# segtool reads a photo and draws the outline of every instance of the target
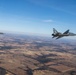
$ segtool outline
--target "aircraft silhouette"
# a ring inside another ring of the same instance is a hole
[[[5,34],[1,32],[0,32],[0,34]]]
[[[54,37],[51,38],[55,38],[56,36],[56,39],[63,38],[61,37],[68,36],[76,36],[76,34],[69,32],[69,29],[63,33],[58,32],[55,28],[53,28],[53,32],[52,36]]]

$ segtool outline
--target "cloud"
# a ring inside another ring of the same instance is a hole
[[[49,23],[50,21],[50,23],[55,21],[52,20],[50,19],[48,20],[43,20],[43,22],[45,22]]]

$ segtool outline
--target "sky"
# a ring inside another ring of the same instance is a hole
[[[76,33],[76,0],[0,0],[0,31],[7,32],[23,33],[34,34],[48,35],[50,36],[53,31],[51,30],[54,28],[55,28],[59,31],[62,32],[62,33],[68,29],[70,29],[70,32],[72,32]]]

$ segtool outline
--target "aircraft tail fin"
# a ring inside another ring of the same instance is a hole
[[[68,34],[69,33],[69,29],[63,33],[64,34]]]

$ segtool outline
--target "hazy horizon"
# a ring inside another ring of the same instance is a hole
[[[75,22],[76,18],[76,9],[75,11],[76,5],[76,0],[49,0],[45,1],[47,0],[35,0],[37,1],[33,0],[0,0],[0,31],[7,32],[23,33],[36,34],[45,35],[49,35],[49,37],[52,33],[53,32],[52,29],[55,28],[60,32],[62,33],[66,31],[68,29],[70,29],[70,32],[76,33],[76,20]],[[76,37],[71,37],[72,39],[75,38],[76,38]]]

